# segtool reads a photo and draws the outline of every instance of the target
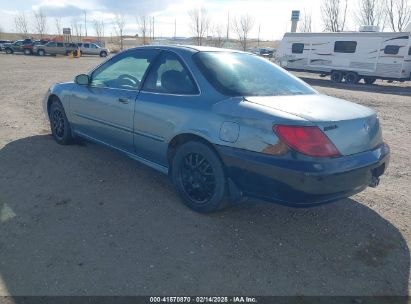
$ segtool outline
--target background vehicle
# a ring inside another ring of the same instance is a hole
[[[378,183],[389,162],[389,148],[383,141],[378,118],[372,110],[360,105],[320,94],[300,80],[259,56],[235,51],[188,46],[148,46],[124,51],[104,63],[88,74],[77,75],[74,83],[55,84],[50,90],[44,101],[44,111],[49,118],[53,136],[59,144],[70,144],[76,135],[111,147],[157,170],[169,174],[178,193],[189,207],[200,212],[211,212],[223,207],[229,197],[234,201],[244,195],[294,206],[307,206],[326,203],[350,196]]]
[[[26,39],[24,40],[18,40],[12,43],[5,43],[3,46],[4,49],[7,54],[12,54],[16,52],[24,52],[27,46],[31,46],[32,44],[32,40],[30,39]]]
[[[103,48],[94,43],[82,42],[78,42],[80,43],[75,43],[79,46],[81,54],[88,55],[98,55],[101,57],[105,57],[109,54],[109,50],[107,48]]]
[[[69,43],[57,42],[52,41],[42,45],[37,45],[33,47],[33,53],[34,53],[40,56],[51,55],[68,55],[72,52],[77,49],[77,45],[73,43]]]
[[[25,55],[32,55],[34,53],[33,50],[34,46],[44,45],[45,44],[49,42],[49,40],[35,40],[37,41],[33,41],[30,43],[24,44],[23,47],[23,51]]]
[[[0,40],[0,51],[3,51],[4,47],[4,44],[9,44],[13,43],[9,40]]]
[[[253,53],[262,57],[269,58],[273,58],[276,51],[275,49],[271,48],[261,48],[255,47],[257,48],[252,48],[248,50]]]
[[[345,32],[341,33],[285,33],[277,54],[277,60],[281,66],[287,69],[319,73],[323,75],[331,75],[331,80],[335,82],[344,82],[354,84],[363,79],[366,84],[372,84],[378,79],[406,81],[411,79],[411,41],[410,32],[399,33],[375,32]]]

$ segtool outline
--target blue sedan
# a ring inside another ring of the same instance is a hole
[[[53,138],[61,145],[71,144],[78,137],[102,144],[124,153],[132,158],[168,175],[184,203],[198,212],[212,212],[244,197],[252,197],[297,207],[313,206],[346,198],[370,186],[375,187],[388,165],[390,152],[383,140],[378,118],[375,112],[361,105],[319,94],[311,87],[269,61],[252,54],[223,49],[188,46],[146,46],[127,50],[109,59],[87,74],[78,75],[73,82],[56,84],[50,88],[44,101],[44,110],[50,121]]]

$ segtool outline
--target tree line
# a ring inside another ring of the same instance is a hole
[[[388,29],[394,32],[400,32],[405,30],[407,25],[411,22],[411,6],[409,0],[363,0],[355,1],[353,6],[349,0],[323,0],[320,7],[323,24],[323,30],[326,32],[340,32],[346,30],[347,26],[347,19],[348,15],[352,16],[355,23],[358,26],[366,25],[377,26],[382,30]],[[302,32],[312,32],[312,12],[303,11],[299,29]]]
[[[42,10],[34,10],[31,16],[26,14],[25,12],[21,12],[17,13],[14,17],[14,23],[16,31],[19,34],[26,39],[30,34],[37,34],[41,40],[45,37],[47,32],[50,28],[49,19],[46,15]],[[70,26],[71,26],[72,35],[76,37],[80,41],[83,36],[87,36],[87,22],[81,22],[76,19],[72,19]],[[104,20],[99,20],[95,19],[91,22],[95,32],[98,40],[102,40],[105,35],[105,24]],[[55,33],[59,36],[63,35],[62,17],[55,17],[53,21],[54,21],[54,25]],[[86,12],[84,12],[84,13],[86,17]]]

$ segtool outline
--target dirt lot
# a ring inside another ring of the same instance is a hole
[[[165,176],[108,149],[89,143],[65,147],[57,145],[52,139],[41,109],[41,101],[48,87],[55,82],[72,80],[75,75],[88,70],[100,62],[99,58],[85,57],[77,59],[47,57],[43,58],[0,54],[0,295],[155,295],[186,294],[305,295],[405,295],[409,294],[411,194],[411,86],[380,83],[373,87],[337,85],[316,77],[307,80],[320,92],[354,101],[375,109],[381,118],[385,138],[392,148],[391,164],[379,187],[330,205],[308,209],[294,209],[252,200],[217,214],[200,216],[182,205]]]

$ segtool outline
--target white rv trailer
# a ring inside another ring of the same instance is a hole
[[[287,69],[318,73],[323,76],[330,75],[332,81],[337,82],[358,83],[362,78],[366,84],[373,84],[376,79],[395,80],[402,81],[411,80],[411,32],[394,33],[382,32],[343,32],[339,33],[286,33],[277,52],[276,58],[280,65]]]

